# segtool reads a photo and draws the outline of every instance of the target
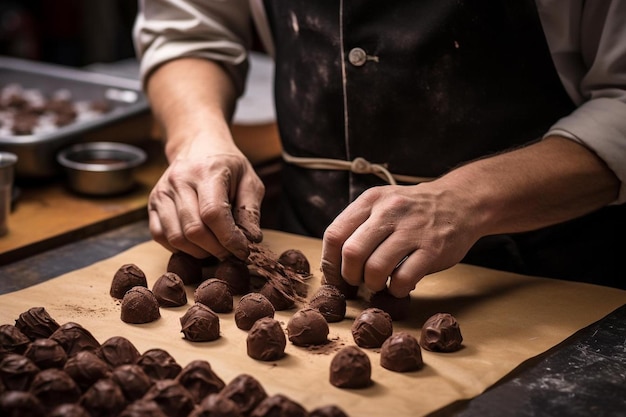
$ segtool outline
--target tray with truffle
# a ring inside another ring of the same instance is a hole
[[[42,178],[56,175],[59,171],[55,156],[61,148],[78,141],[88,133],[147,111],[148,103],[142,92],[139,81],[62,66],[0,56],[0,150],[15,153],[18,157],[16,172],[18,177]]]

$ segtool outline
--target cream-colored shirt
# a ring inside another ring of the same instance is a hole
[[[620,179],[622,185],[617,203],[626,202],[626,0],[601,0],[595,1],[573,0],[536,0],[537,8],[554,64],[565,89],[578,108],[571,114],[555,122],[545,135],[559,135],[581,143],[596,153]],[[269,28],[261,0],[141,0],[133,35],[137,53],[141,60],[141,75],[143,82],[155,68],[167,61],[181,57],[200,57],[220,62],[231,76],[239,92],[243,92],[247,70],[247,54],[252,38],[250,20],[254,21],[260,38],[269,53],[274,53]]]

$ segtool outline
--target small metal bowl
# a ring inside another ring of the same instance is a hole
[[[70,188],[78,193],[96,196],[105,196],[123,193],[132,189],[135,185],[134,170],[146,161],[146,153],[141,149],[131,145],[114,142],[88,142],[74,145],[58,153],[57,160],[64,169]]]

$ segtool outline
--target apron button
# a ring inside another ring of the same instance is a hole
[[[358,48],[355,48],[351,49],[348,55],[348,59],[351,64],[355,66],[363,66],[367,60],[367,55],[365,51],[361,48],[356,47]]]

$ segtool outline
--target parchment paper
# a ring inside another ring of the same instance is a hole
[[[288,343],[285,358],[272,362],[259,362],[246,355],[246,333],[235,326],[232,313],[220,315],[221,338],[215,342],[191,343],[181,337],[179,319],[193,302],[193,287],[188,288],[188,306],[161,310],[162,317],[156,322],[144,325],[130,325],[120,321],[120,304],[108,296],[112,275],[124,263],[135,263],[146,273],[150,287],[166,268],[170,253],[154,242],[148,242],[88,267],[23,290],[0,296],[0,324],[13,324],[20,313],[34,306],[43,306],[60,324],[71,321],[84,325],[101,343],[111,336],[121,335],[131,340],[141,352],[158,346],[171,353],[182,366],[195,359],[206,359],[226,383],[240,373],[248,373],[260,381],[269,394],[282,393],[299,402],[309,410],[325,404],[337,404],[352,416],[420,416],[439,409],[457,400],[471,398],[481,393],[524,361],[549,349],[580,329],[598,320],[626,302],[626,291],[584,284],[518,275],[465,265],[426,277],[412,294],[412,313],[409,320],[394,323],[394,331],[406,330],[418,337],[421,325],[431,314],[448,311],[457,317],[464,339],[464,348],[458,352],[445,354],[422,351],[425,365],[422,370],[404,374],[392,372],[380,367],[378,350],[366,350],[372,362],[373,386],[367,389],[351,390],[335,388],[328,381],[330,360],[339,348],[354,343],[350,331],[352,320],[365,305],[364,301],[351,301],[344,322],[330,324],[330,344],[319,350],[300,348]],[[310,282],[310,295],[319,285],[320,240],[266,230],[264,242],[275,254],[293,248],[302,250],[309,259],[314,275]],[[285,327],[295,309],[275,314]]]

